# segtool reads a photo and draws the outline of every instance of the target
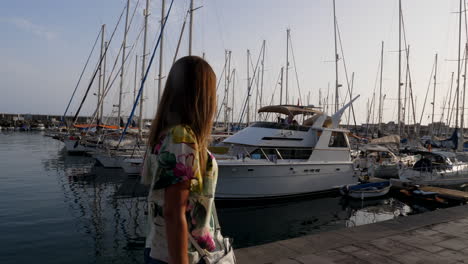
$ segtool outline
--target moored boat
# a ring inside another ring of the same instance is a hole
[[[349,103],[331,117],[320,111],[309,107],[286,105],[262,107],[258,113],[285,114],[290,123],[285,123],[283,119],[279,117],[277,122],[257,122],[223,141],[230,148],[228,155],[223,154],[222,159],[218,159],[219,173],[216,195],[217,199],[224,200],[272,199],[306,195],[311,193],[329,191],[344,185],[358,183],[358,178],[354,173],[353,164],[351,160],[349,142],[347,136],[348,131],[339,127],[339,123],[342,113],[352,103]],[[305,119],[300,126],[294,119],[299,115],[303,115]]]
[[[406,167],[402,163],[399,172],[399,177],[401,180],[411,182],[412,184],[431,185],[452,185],[468,183],[468,162],[465,162],[458,159],[456,153],[443,151],[423,152],[422,151],[417,154],[421,157],[413,166]]]
[[[391,187],[391,181],[383,181],[381,182],[376,182],[360,184],[347,185],[340,188],[340,193],[343,195],[348,196],[352,198],[360,199],[380,197],[386,195],[390,191]]]

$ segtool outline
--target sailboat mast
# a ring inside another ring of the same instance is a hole
[[[146,6],[144,12],[144,34],[143,49],[142,66],[141,79],[143,80],[145,73],[146,65],[147,45],[147,36],[148,26],[149,6],[149,0],[146,0]],[[139,122],[138,126],[140,135],[141,135],[143,124],[143,116],[144,90],[144,86],[140,89],[142,90],[140,99],[139,116]]]
[[[280,82],[280,105],[282,105],[283,91],[283,77],[284,67],[281,67]]]
[[[334,111],[337,112],[339,109],[339,95],[338,90],[339,86],[338,79],[338,59],[339,59],[337,43],[337,22],[336,17],[335,0],[333,0],[333,6],[334,26],[334,39],[335,59],[335,107]]]
[[[462,100],[462,107],[460,123],[461,123],[460,127],[460,131],[462,143],[461,149],[463,150],[464,146],[464,119],[465,105],[466,85],[467,64],[468,54],[467,55],[468,50],[468,43],[466,43],[465,46],[464,68],[464,72],[463,79],[464,79]]]
[[[192,55],[192,41],[193,23],[193,13],[194,9],[193,4],[194,6],[194,0],[191,0],[190,5],[190,13],[189,30],[189,56]]]
[[[435,56],[435,60],[434,81],[433,95],[432,110],[432,117],[431,124],[432,122],[430,133],[431,138],[433,138],[434,134],[434,124],[435,106],[436,86],[437,74],[437,61],[438,55],[436,52]]]
[[[260,100],[260,107],[262,107],[263,95],[264,77],[264,62],[265,56],[266,40],[263,40],[262,58],[261,65],[262,69],[261,76]]]
[[[104,39],[105,25],[104,23],[101,27],[101,43],[100,56],[99,75],[98,84],[97,103],[97,119],[99,120],[101,115],[100,111],[101,95],[102,92],[100,91],[104,89],[102,86],[102,65],[104,49]]]
[[[235,102],[234,98],[235,94],[235,79],[236,69],[234,68],[232,72],[231,78],[232,80],[232,100],[231,117],[231,123],[232,121],[231,127],[231,131],[233,130],[234,116],[234,112]]]
[[[162,82],[163,58],[163,54],[164,34],[164,26],[163,26],[165,18],[165,0],[162,0],[161,19],[161,28],[160,47],[159,65],[158,82],[158,88],[157,93],[158,91],[157,100],[157,101],[159,105],[162,89]]]
[[[286,104],[290,103],[289,102],[288,91],[288,81],[289,63],[289,45],[290,29],[287,29],[286,50],[286,61],[285,82],[285,86],[286,100]]]
[[[250,122],[250,85],[250,70],[249,66],[250,62],[250,50],[247,49],[247,126],[249,126]]]
[[[353,94],[354,80],[354,73],[353,71],[351,78],[351,85],[350,94],[350,98],[353,98]],[[351,107],[349,107],[348,110],[347,125],[347,129],[349,129],[350,122],[351,116]],[[309,94],[310,96],[310,91]]]
[[[401,0],[399,0],[399,44],[398,42],[399,47],[398,54],[399,54],[398,65],[398,115],[397,119],[398,125],[398,135],[401,136],[401,27],[402,17]]]
[[[452,72],[451,77],[450,91],[449,93],[448,108],[447,119],[446,123],[447,123],[446,135],[450,134],[449,133],[451,121],[453,111],[452,102],[453,104],[452,97],[452,92],[454,76],[454,72]]]
[[[106,88],[106,73],[107,51],[104,55],[103,62],[103,75],[102,79],[103,83],[102,83],[100,109],[100,121],[103,122],[103,112],[104,100],[104,96]],[[107,50],[108,46],[108,41],[104,42],[104,50]]]
[[[458,128],[459,122],[458,124],[459,112],[460,91],[460,83],[461,63],[461,35],[462,15],[462,0],[460,0],[459,3],[459,25],[458,54],[458,63],[457,80],[456,99],[457,97],[456,106],[456,126],[454,127]],[[460,144],[463,140],[460,139],[460,136],[458,139],[457,149],[459,150],[462,148],[462,144]]]
[[[126,13],[125,25],[123,42],[122,43],[122,55],[120,77],[119,95],[118,102],[118,116],[117,121],[120,125],[121,116],[121,112],[122,96],[123,92],[124,76],[124,67],[126,56],[126,41],[128,29],[128,20],[129,14],[130,0],[127,0]]]
[[[461,33],[462,13],[462,0],[460,0],[459,3],[459,27],[458,56],[458,66],[457,77],[456,100],[456,118],[455,116],[456,122],[455,127],[458,128],[459,106],[459,94],[460,82],[461,62]]]
[[[384,45],[384,41],[382,41],[381,46],[381,60],[380,58],[381,63],[380,76],[379,95],[378,120],[378,132],[381,132],[382,114],[383,114],[382,107],[382,93],[383,75],[383,57]]]
[[[135,102],[136,96],[137,87],[138,83],[137,84],[138,77],[137,79],[138,67],[138,56],[136,53],[135,58],[135,65],[134,80],[134,84],[133,101],[131,102]]]
[[[224,107],[224,112],[225,110],[224,117],[224,121],[226,128],[228,127],[229,113],[229,92],[230,80],[230,76],[231,68],[230,70],[231,56],[231,52],[230,50],[226,50],[225,52],[227,69],[225,72],[225,88],[224,103],[223,101]]]
[[[409,96],[409,88],[410,84],[409,77],[410,70],[408,58],[406,58],[406,66],[404,76],[405,79],[404,84],[404,89],[402,109],[402,134],[404,134],[405,133],[405,129],[407,129],[406,131],[409,131],[409,125],[410,120],[409,115],[409,107],[410,103]],[[408,51],[409,51],[410,45],[405,46]],[[407,134],[409,137],[410,133],[408,132]]]
[[[326,107],[326,113],[329,113],[330,99],[329,101],[330,87],[330,82],[328,82],[327,89],[327,90],[326,105],[325,103]]]

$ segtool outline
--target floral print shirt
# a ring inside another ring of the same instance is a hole
[[[201,152],[198,148],[193,131],[187,126],[179,125],[170,129],[164,138],[158,143],[154,149],[147,152],[142,173],[142,182],[151,185],[148,199],[150,232],[147,238],[146,247],[151,249],[149,257],[168,262],[169,258],[168,253],[163,209],[164,205],[164,191],[167,186],[185,181],[190,181],[190,191],[186,215],[189,232],[202,248],[208,251],[213,251],[217,248],[214,237],[214,221],[212,217],[212,209],[217,179],[217,168],[216,159],[206,150]],[[208,154],[206,171],[200,172],[199,155]],[[191,257],[191,252],[196,252],[189,243],[188,253]]]

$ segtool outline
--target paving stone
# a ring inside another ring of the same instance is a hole
[[[360,244],[360,247],[371,252],[381,255],[385,256],[389,256],[406,252],[407,251],[412,249],[412,247],[404,244],[400,242],[394,241],[390,239],[386,238],[381,238],[383,239],[379,239]]]
[[[368,242],[370,244],[380,249],[399,248],[402,244],[398,241],[393,240],[388,237],[386,238],[382,238],[373,240]],[[404,250],[408,247],[405,247],[401,249]]]
[[[339,262],[337,263],[342,264],[374,264],[374,262],[369,262],[353,257],[352,258],[346,259]]]
[[[293,259],[289,258],[283,258],[285,259],[281,259],[277,261],[272,262],[272,264],[301,264],[301,262],[299,262]]]
[[[283,258],[287,258],[297,256],[297,252],[280,245],[276,243],[270,243],[268,244],[240,249],[236,251],[236,257],[239,263],[253,263],[257,264],[266,263],[272,263],[272,262]]]
[[[458,261],[451,259],[447,259],[441,256],[433,254],[420,250],[416,251],[409,251],[402,254],[395,255],[390,257],[392,259],[398,262],[405,264],[450,264],[455,263]]]
[[[468,255],[467,255],[464,253],[459,251],[455,251],[447,249],[438,253],[436,253],[444,258],[456,261],[464,261],[468,260]]]
[[[468,248],[468,240],[464,240],[459,238],[452,238],[454,239],[445,240],[438,243],[436,245],[446,248],[454,250],[460,250],[466,248]]]
[[[408,247],[412,247],[422,249],[422,250],[434,253],[443,250],[444,248],[440,246],[439,246],[433,244],[443,240],[438,238],[433,240],[429,239],[425,237],[411,237],[406,240],[401,241],[401,243],[408,245]]]
[[[305,255],[294,258],[296,260],[300,263],[309,264],[309,263],[318,264],[331,264],[335,263],[334,261],[328,258],[322,256],[318,256],[314,254],[308,254],[310,255]]]
[[[400,241],[398,242],[404,241],[409,239],[409,236],[408,236],[404,234],[399,234],[397,235],[393,235],[388,237],[388,239],[389,239],[396,241]]]
[[[468,224],[468,218],[461,218],[463,219],[459,219],[455,221],[457,223]]]
[[[335,250],[325,250],[327,251],[318,252],[317,255],[320,256],[324,256],[338,263],[342,263],[340,262],[349,259],[353,259],[354,257],[345,253]]]
[[[468,224],[456,223],[453,223],[449,224],[437,225],[431,228],[434,230],[437,230],[438,232],[452,236],[453,238],[456,237],[464,239],[468,239],[468,233],[466,229],[468,225]]]
[[[346,253],[352,252],[360,250],[361,249],[357,247],[352,245],[347,245],[349,246],[346,246],[338,248],[336,249],[339,251]]]
[[[386,237],[390,235],[398,234],[400,231],[398,230],[387,228],[386,227],[372,224],[352,228],[344,229],[336,232],[341,235],[347,237],[354,240],[361,241],[366,241]]]
[[[333,231],[320,234],[309,236],[302,237],[306,240],[313,245],[313,248],[318,251],[323,250],[332,249],[346,245],[351,244],[355,242],[352,238],[344,236],[339,233]],[[310,252],[313,253],[315,252]]]
[[[440,234],[440,232],[430,229],[417,229],[419,230],[415,230],[414,233],[419,235],[428,236],[436,235]]]
[[[431,229],[442,233],[454,235],[459,235],[461,231],[463,231],[466,226],[468,225],[460,223],[455,223],[451,222],[449,223],[442,224],[436,225],[434,225]]]
[[[279,241],[277,243],[285,247],[295,251],[299,254],[307,254],[314,253],[318,251],[314,246],[315,244],[307,240],[303,237],[300,237],[296,238]]]
[[[367,250],[361,250],[349,253],[360,260],[371,263],[388,264],[386,263],[391,264],[398,263],[398,262],[387,257],[383,256]]]
[[[425,243],[435,243],[446,240],[451,239],[456,237],[454,236],[449,234],[438,232],[436,234],[430,235],[425,235],[419,234],[413,231],[413,232],[408,233],[409,238],[410,242],[412,240],[420,241],[421,240]]]

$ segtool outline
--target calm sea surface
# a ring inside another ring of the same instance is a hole
[[[63,143],[38,133],[14,132],[0,133],[0,263],[142,263],[143,242],[146,231],[146,206],[145,197],[138,197],[142,192],[137,179],[127,177],[121,169],[106,169],[96,166],[93,158],[67,155],[63,148]],[[218,212],[224,235],[233,236],[236,248],[255,245],[298,236],[381,221],[418,212],[424,208],[407,205],[393,198],[361,202],[347,200],[340,197],[325,197],[264,206],[231,208],[219,208]]]

